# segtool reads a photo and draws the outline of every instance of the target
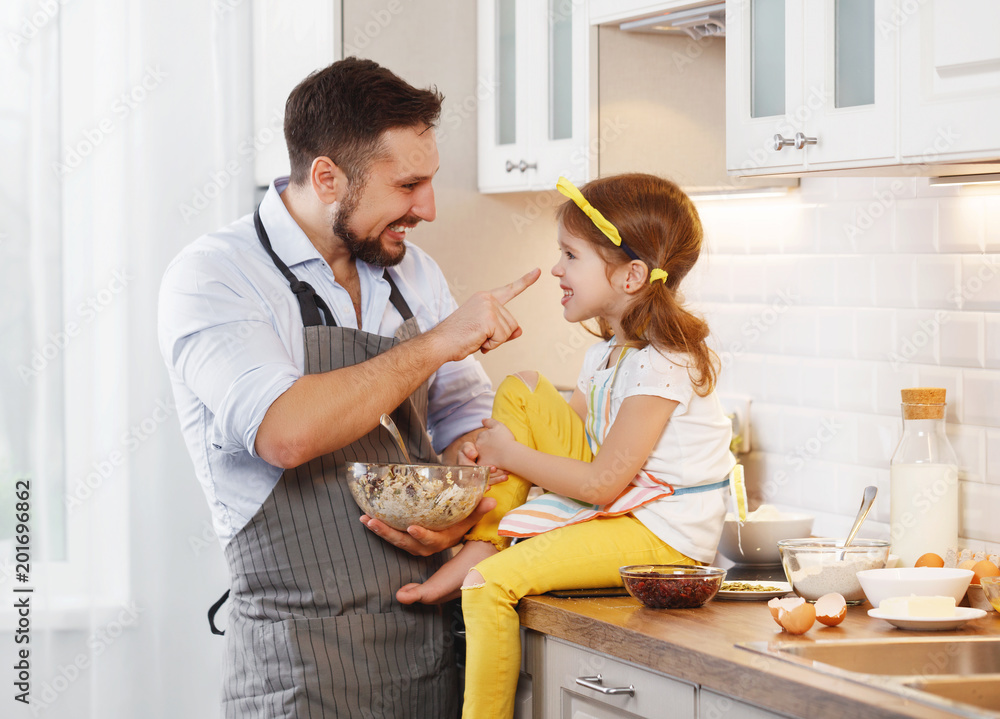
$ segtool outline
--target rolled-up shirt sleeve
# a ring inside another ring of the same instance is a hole
[[[212,449],[231,454],[245,451],[256,457],[254,445],[258,428],[271,403],[294,383],[303,374],[276,331],[263,299],[226,258],[209,253],[194,253],[180,256],[167,270],[161,286],[159,308],[159,336],[160,348],[169,370],[202,402],[214,417],[207,433]]]

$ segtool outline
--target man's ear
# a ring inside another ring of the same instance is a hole
[[[343,171],[328,157],[320,156],[313,160],[310,172],[311,185],[318,199],[325,204],[332,204],[343,200],[347,194],[347,178]]]
[[[638,291],[644,287],[648,281],[649,275],[649,269],[643,261],[639,260],[632,260],[629,264],[625,279],[625,291],[630,294]]]

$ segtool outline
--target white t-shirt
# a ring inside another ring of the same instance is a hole
[[[651,346],[638,350],[629,350],[621,361],[611,392],[610,415],[612,424],[625,398],[644,394],[678,402],[666,427],[643,466],[644,470],[677,489],[714,483],[726,479],[736,462],[729,449],[731,438],[731,424],[714,392],[703,398],[696,393],[689,377],[686,356],[682,354],[662,353]],[[728,486],[720,489],[669,496],[654,501],[634,511],[634,516],[662,540],[689,557],[702,562],[712,562],[722,530],[729,492]],[[593,382],[605,379],[615,368],[605,369],[614,339],[594,345],[587,350],[578,383],[579,387],[586,397]]]

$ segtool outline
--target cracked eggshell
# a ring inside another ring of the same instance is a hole
[[[779,607],[777,622],[790,634],[797,635],[803,634],[812,627],[816,619],[816,611],[814,605],[804,601],[803,603],[790,609]]]
[[[779,612],[782,608],[790,610],[804,603],[805,599],[797,597],[774,598],[768,601],[768,607],[775,622],[780,626],[783,626],[779,620]]]
[[[846,602],[844,597],[838,593],[829,593],[820,597],[816,602],[814,606],[817,621],[827,626],[836,626],[840,624],[846,616]]]

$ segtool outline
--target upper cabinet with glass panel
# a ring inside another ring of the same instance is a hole
[[[479,189],[483,192],[552,189],[561,174],[578,183],[589,180],[588,141],[588,22],[585,4],[558,0],[478,0],[479,125],[478,130]]]
[[[863,169],[874,174],[911,174],[932,175],[997,172],[1000,143],[1000,45],[1000,4],[992,0],[922,0],[918,3],[895,0],[727,0],[727,168],[730,173],[746,176]]]

